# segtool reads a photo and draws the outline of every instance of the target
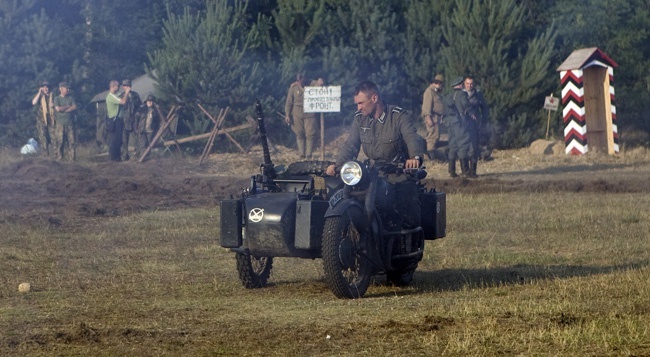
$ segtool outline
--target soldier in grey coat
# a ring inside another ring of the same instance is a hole
[[[354,99],[358,109],[352,123],[349,136],[345,144],[340,148],[335,165],[330,165],[325,172],[331,176],[336,175],[338,169],[347,161],[355,159],[358,155],[361,147],[368,159],[403,164],[405,168],[419,168],[422,163],[423,148],[410,114],[402,108],[384,103],[381,98],[376,84],[367,81],[356,85]],[[397,209],[401,216],[404,223],[411,226],[418,226],[420,222],[420,210],[419,199],[416,182],[412,179],[403,174],[387,174],[386,179],[395,185],[397,196],[401,198],[397,203]]]
[[[468,99],[468,107],[467,111],[468,117],[468,125],[471,141],[469,156],[469,170],[468,177],[473,178],[478,177],[476,172],[478,160],[480,156],[481,150],[479,141],[480,129],[485,126],[486,126],[489,121],[489,108],[482,92],[474,87],[474,79],[470,76],[464,78],[463,90],[467,93]]]
[[[456,161],[460,159],[462,176],[469,174],[469,155],[471,138],[468,130],[467,115],[467,109],[469,104],[467,94],[462,90],[463,78],[459,77],[450,83],[454,90],[445,97],[445,109],[444,122],[448,129],[449,136],[448,167],[449,175],[453,178],[458,176],[456,172]]]

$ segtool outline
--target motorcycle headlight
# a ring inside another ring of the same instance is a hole
[[[363,176],[363,172],[362,165],[358,162],[354,161],[351,161],[344,163],[340,171],[340,175],[342,180],[346,185],[353,186],[358,184],[362,180]]]

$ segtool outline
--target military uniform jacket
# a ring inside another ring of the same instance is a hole
[[[123,116],[124,122],[124,130],[131,131],[137,129],[138,125],[137,118],[138,112],[141,106],[142,102],[138,93],[134,91],[130,91],[128,95],[128,99],[124,105],[124,112]]]
[[[303,118],[304,117],[315,118],[315,113],[304,113],[304,88],[298,82],[294,82],[290,86],[285,103],[285,113],[295,119]]]
[[[58,112],[54,109],[53,111],[55,118],[55,122],[60,125],[66,125],[74,121],[75,117],[75,112]],[[76,103],[72,95],[68,95],[64,97],[60,96],[53,97],[52,106],[71,106],[76,104]]]
[[[451,124],[462,123],[465,118],[466,120],[469,103],[468,97],[466,92],[461,89],[455,89],[445,97],[445,123],[449,125]]]
[[[422,155],[421,141],[410,116],[406,111],[399,107],[387,105],[384,112],[378,119],[362,116],[360,112],[356,114],[350,130],[349,137],[339,152],[336,164],[340,166],[346,162],[356,158],[362,146],[366,156],[370,159],[391,161],[400,154],[406,159]]]
[[[443,98],[441,94],[435,90],[432,83],[425,91],[423,95],[422,111],[421,116],[425,117],[430,114],[433,117],[442,117],[445,107],[443,102]]]
[[[474,90],[470,92],[466,92],[468,96],[468,115],[474,115],[478,121],[487,121],[489,118],[489,109],[486,102],[482,92],[478,90]]]

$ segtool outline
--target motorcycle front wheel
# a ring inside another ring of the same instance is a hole
[[[249,289],[261,288],[266,286],[269,278],[272,267],[273,259],[272,257],[258,257],[247,254],[237,253],[236,256],[237,268],[239,275],[239,277],[244,286]]]
[[[359,207],[352,206],[341,215],[326,218],[323,235],[322,246],[322,252],[325,280],[331,291],[339,298],[362,298],[371,282],[371,263],[367,256],[369,251],[367,233],[358,230],[352,222],[361,220],[363,213]]]

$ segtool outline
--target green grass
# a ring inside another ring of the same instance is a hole
[[[270,288],[245,290],[238,281],[233,254],[218,246],[218,209],[202,209],[134,214],[129,216],[84,221],[69,231],[40,229],[6,222],[0,225],[0,355],[157,356],[161,355],[368,356],[468,355],[637,356],[650,355],[650,271],[648,267],[650,226],[650,197],[641,195],[568,193],[562,194],[537,194],[449,195],[448,200],[448,237],[428,243],[412,287],[397,288],[379,284],[371,286],[364,300],[337,300],[325,286],[320,260],[277,259]],[[23,294],[17,291],[18,283],[31,282],[33,291]]]

